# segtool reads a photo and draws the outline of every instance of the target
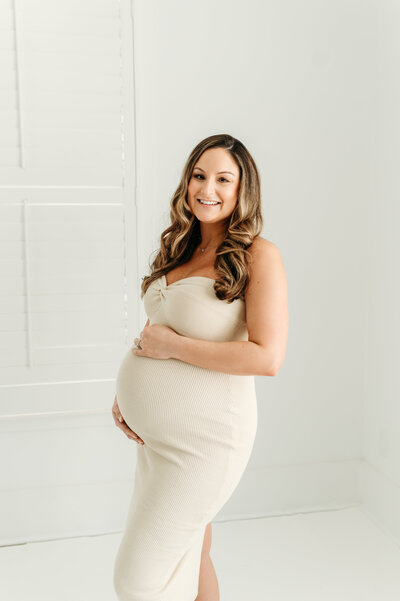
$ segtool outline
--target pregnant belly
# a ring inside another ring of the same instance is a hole
[[[143,438],[144,442],[148,444],[163,443],[190,450],[197,449],[199,453],[210,445],[226,448],[252,444],[255,433],[257,418],[256,401],[253,376],[238,376],[199,367],[174,359],[158,359],[135,355],[129,350],[123,359],[116,378],[117,401],[122,415],[130,428]]]

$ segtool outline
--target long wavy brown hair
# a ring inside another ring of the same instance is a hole
[[[251,256],[248,249],[262,230],[263,222],[261,211],[261,200],[260,177],[254,160],[242,142],[228,134],[216,134],[203,139],[192,151],[185,164],[180,182],[171,200],[170,207],[170,216],[171,224],[161,233],[159,251],[150,266],[151,274],[144,277],[141,286],[141,299],[152,282],[176,267],[189,261],[201,240],[200,222],[193,214],[187,202],[187,191],[194,167],[203,153],[210,148],[222,148],[230,153],[240,170],[240,180],[238,194],[238,201],[226,225],[225,237],[217,249],[214,267],[219,276],[214,283],[214,290],[217,298],[231,302],[238,298],[245,300],[245,291],[249,281],[249,270],[248,266]]]

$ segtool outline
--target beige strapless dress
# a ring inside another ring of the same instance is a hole
[[[211,371],[176,359],[163,360],[135,355],[129,350],[123,360],[116,379],[116,390],[119,407],[126,422],[144,441],[145,445],[137,445],[137,460],[133,491],[123,535],[114,563],[114,587],[120,601],[194,601],[197,596],[202,545],[206,527],[230,497],[240,481],[251,454],[257,428],[257,407],[254,377],[229,374],[218,371],[218,364]],[[151,324],[163,324],[188,337],[213,341],[248,340],[245,316],[245,302],[239,298],[231,303],[216,298],[213,279],[200,276],[187,277],[167,286],[165,275],[150,284],[143,298],[145,309]]]

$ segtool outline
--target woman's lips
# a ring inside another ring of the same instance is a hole
[[[201,200],[197,199],[197,202],[199,202],[200,206],[205,207],[215,207],[219,206],[220,202],[215,203],[211,204],[206,203],[208,204],[206,204],[199,201]]]

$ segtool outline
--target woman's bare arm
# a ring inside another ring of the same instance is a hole
[[[174,358],[197,366],[237,375],[259,375],[274,376],[279,372],[285,356],[289,321],[287,283],[283,262],[278,248],[271,242],[261,238],[252,244],[252,265],[250,269],[250,281],[245,294],[248,341],[240,341],[218,342],[202,340],[181,336],[177,338]]]

